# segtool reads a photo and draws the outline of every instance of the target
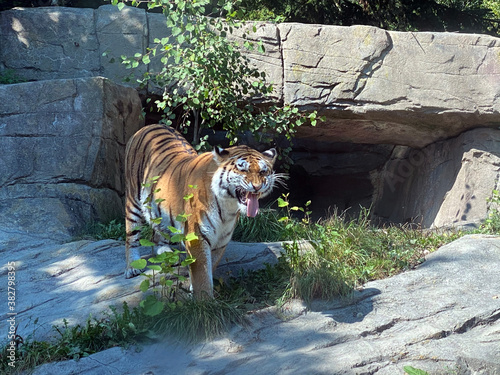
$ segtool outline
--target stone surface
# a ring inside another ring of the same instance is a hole
[[[142,125],[140,100],[136,90],[116,85],[104,78],[92,78],[40,81],[11,85],[0,85],[0,149],[4,151],[0,155],[0,225],[15,230],[22,230],[52,238],[56,232],[64,241],[81,231],[91,220],[107,220],[122,215],[123,209],[121,198],[124,192],[123,161],[126,141]]]
[[[500,87],[500,61],[498,57],[500,49],[500,39],[482,35],[445,33],[413,33],[391,32],[367,26],[348,27],[294,24],[283,24],[279,26],[283,53],[285,102],[306,108],[311,107],[317,108],[327,117],[327,121],[314,128],[305,128],[299,133],[301,137],[309,137],[323,141],[391,144],[423,147],[435,141],[457,135],[467,129],[484,126],[496,126],[499,121],[500,100],[498,94]]]
[[[16,262],[16,320],[19,325],[17,333],[24,337],[30,335],[34,330],[33,321],[38,317],[37,339],[48,339],[52,325],[62,325],[65,318],[71,325],[85,323],[90,314],[95,317],[99,316],[111,306],[121,307],[124,300],[132,306],[137,305],[143,295],[138,286],[144,279],[140,277],[129,279],[124,278],[125,262],[125,246],[123,241],[105,240],[101,241],[83,240],[61,244],[58,237],[51,239],[23,234],[18,231],[0,230],[0,257],[3,261],[0,265],[0,293],[7,296],[7,262]],[[262,244],[244,244],[231,242],[214,277],[226,277],[231,274],[238,275],[241,270],[254,270],[264,267],[264,263],[275,264],[282,249],[278,243]],[[7,311],[3,309],[0,313],[0,328],[5,329]],[[142,256],[150,255],[150,249],[142,248]]]
[[[133,57],[137,53],[145,53],[148,45],[148,23],[145,10],[133,7],[124,7],[123,11],[118,11],[116,6],[109,4],[99,7],[95,12],[96,21],[95,30],[97,36],[99,55],[101,59],[100,75],[107,77],[117,83],[128,85],[135,87],[137,86],[136,78],[141,78],[148,69],[143,63],[133,70],[127,69],[125,65],[121,63],[121,56]],[[124,82],[125,77],[129,77],[130,81]],[[108,56],[101,56],[106,52]],[[113,57],[115,62],[110,62]]]
[[[500,373],[500,280],[497,275],[500,264],[500,237],[474,235],[464,237],[427,256],[426,262],[416,269],[384,280],[369,282],[349,299],[313,304],[313,311],[309,311],[298,301],[287,304],[283,309],[269,308],[250,315],[251,325],[247,327],[236,327],[227,335],[211,342],[189,346],[166,340],[142,347],[140,352],[115,348],[79,360],[41,365],[33,374],[148,374],[181,373],[186,375],[211,373],[236,374],[366,374],[389,375],[403,373],[403,367],[409,365],[425,370],[434,375],[453,373],[491,375]],[[5,249],[6,244],[17,252],[8,254],[6,261],[19,261],[17,276],[21,281],[18,302],[26,310],[19,317],[21,328],[30,316],[42,316],[47,325],[64,316],[84,318],[93,308],[124,299],[134,299],[138,295],[132,291],[138,280],[126,280],[118,274],[125,262],[113,261],[123,256],[123,245],[112,241],[89,242],[85,241],[63,245],[51,244],[52,254],[34,239],[13,237],[8,243],[3,242],[0,249]],[[36,303],[29,302],[33,297]]]
[[[251,66],[266,74],[266,82],[273,84],[273,93],[264,101],[275,103],[283,103],[283,69],[282,71],[283,60],[279,35],[279,30],[276,24],[261,22],[246,22],[241,29],[234,29],[234,34],[229,34],[229,40],[235,41],[241,46],[241,50],[244,56],[248,58]],[[245,40],[254,45],[252,49],[248,49],[244,47]],[[265,53],[259,52],[258,43],[262,43]]]
[[[17,75],[27,80],[36,80],[95,76],[100,74],[101,67],[97,36],[95,28],[95,13],[93,9],[77,9],[58,7],[49,7],[45,8],[17,8],[0,13],[0,68],[14,69]]]
[[[490,129],[476,129],[464,133],[457,137],[449,140],[432,144],[420,150],[401,147],[397,147],[374,183],[375,187],[373,213],[377,217],[393,222],[419,222],[425,227],[444,227],[477,225],[488,217],[489,204],[486,200],[492,196],[492,191],[500,189],[500,130]]]

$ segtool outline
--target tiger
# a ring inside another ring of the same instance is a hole
[[[131,267],[131,262],[140,258],[140,227],[148,223],[158,235],[161,231],[169,233],[168,226],[173,227],[185,234],[196,233],[197,239],[184,243],[184,249],[196,260],[189,267],[192,292],[195,298],[213,297],[213,273],[221,259],[230,240],[240,214],[255,218],[259,210],[259,199],[269,195],[277,183],[283,179],[286,175],[272,171],[278,154],[275,148],[270,148],[262,153],[244,145],[225,148],[215,147],[212,152],[198,153],[176,129],[159,124],[145,126],[132,136],[127,144],[125,154],[125,180],[126,266],[125,277],[130,278],[139,275],[142,271]],[[175,219],[180,213],[189,219],[184,222]],[[187,200],[189,191],[194,195]],[[148,183],[152,178],[156,183]]]

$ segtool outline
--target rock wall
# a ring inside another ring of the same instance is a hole
[[[404,145],[421,148],[435,141],[458,135],[465,130],[476,127],[497,126],[500,122],[500,58],[500,39],[482,35],[443,33],[414,33],[390,32],[367,26],[348,27],[287,24],[279,25],[284,59],[284,88],[285,102],[296,105],[317,107],[327,115],[327,121],[315,129],[304,129],[302,137],[320,137],[324,140]]]
[[[116,85],[105,78],[88,78],[49,80],[10,85],[0,85],[0,184],[0,226],[16,231],[27,231],[33,234],[66,240],[83,230],[85,225],[92,221],[107,220],[123,216],[123,202],[124,186],[123,165],[125,144],[129,137],[142,126],[141,113],[141,104],[138,93],[133,89]]]
[[[306,197],[322,208],[335,204],[342,209],[372,205],[383,219],[399,221],[414,217],[427,225],[442,225],[457,221],[452,208],[460,203],[449,199],[460,194],[454,179],[463,177],[459,173],[471,159],[474,166],[463,178],[488,181],[483,184],[488,187],[498,186],[495,161],[487,166],[491,172],[484,173],[475,166],[485,166],[461,144],[457,137],[470,129],[491,128],[491,138],[496,140],[500,119],[500,39],[483,35],[447,33],[413,33],[391,32],[368,26],[347,27],[316,25],[256,23],[257,33],[249,33],[249,39],[263,41],[266,53],[246,52],[253,63],[265,72],[274,86],[273,101],[295,105],[303,109],[317,109],[327,120],[315,127],[302,127],[298,134],[294,157],[297,163],[292,171],[294,195]],[[118,83],[131,72],[119,64],[120,56],[146,51],[156,37],[168,36],[163,14],[149,14],[141,9],[125,7],[121,12],[110,4],[97,9],[57,8],[14,9],[0,13],[0,70],[13,69],[20,77],[31,80],[104,76]],[[408,163],[407,159],[423,153],[428,156],[427,149],[450,149],[449,153],[433,153],[428,164],[411,169],[415,174],[395,184],[390,183],[395,168]],[[484,160],[496,160],[496,143],[492,141],[478,146]],[[475,206],[482,212],[472,215],[459,215],[466,224],[486,218],[486,203]],[[490,193],[486,188],[474,193],[476,202],[485,202]],[[134,72],[136,76],[157,66],[158,60]],[[242,41],[244,29],[231,37]],[[428,188],[434,188],[435,198],[429,199]],[[133,79],[125,85],[135,87]]]
[[[433,142],[455,136],[474,127],[497,126],[500,122],[500,58],[500,39],[484,35],[422,32],[391,32],[368,26],[345,27],[317,25],[256,23],[257,32],[249,34],[249,39],[263,41],[266,53],[249,52],[248,56],[261,70],[265,71],[275,87],[274,99],[305,108],[317,108],[328,120],[314,128],[304,128],[300,136],[324,141],[403,145],[421,148]],[[19,76],[29,80],[85,77],[102,75],[119,83],[132,72],[119,63],[121,55],[132,56],[137,52],[145,52],[155,39],[169,34],[162,14],[147,13],[142,9],[126,7],[121,11],[110,4],[95,10],[59,7],[14,9],[0,13],[0,69],[14,69]],[[244,30],[239,30],[232,38],[242,40]],[[118,60],[113,63],[109,62],[112,57]],[[128,85],[136,85],[133,79]]]
[[[391,222],[419,222],[425,227],[443,227],[475,225],[485,219],[488,208],[486,197],[490,197],[493,190],[500,188],[500,130],[482,128],[468,131],[453,139],[441,142],[437,142],[418,150],[405,147],[396,147],[390,159],[385,165],[378,182],[374,210],[376,216]]]

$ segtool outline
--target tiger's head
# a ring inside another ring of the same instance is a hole
[[[237,201],[239,211],[244,214],[250,217],[254,217],[258,214],[259,204],[258,200],[268,195],[272,190],[276,183],[281,183],[286,175],[274,173],[273,168],[277,155],[276,149],[272,148],[261,153],[247,146],[236,146],[225,149],[216,147],[213,152],[214,161],[218,164],[218,169],[212,181],[212,190],[219,196],[228,199],[233,199]]]

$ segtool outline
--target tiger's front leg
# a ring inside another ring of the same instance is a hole
[[[213,298],[213,267],[211,250],[208,244],[203,241],[195,240],[186,244],[187,251],[191,256],[195,258],[195,262],[191,264],[189,269],[192,291],[193,289],[193,294],[196,299]]]

